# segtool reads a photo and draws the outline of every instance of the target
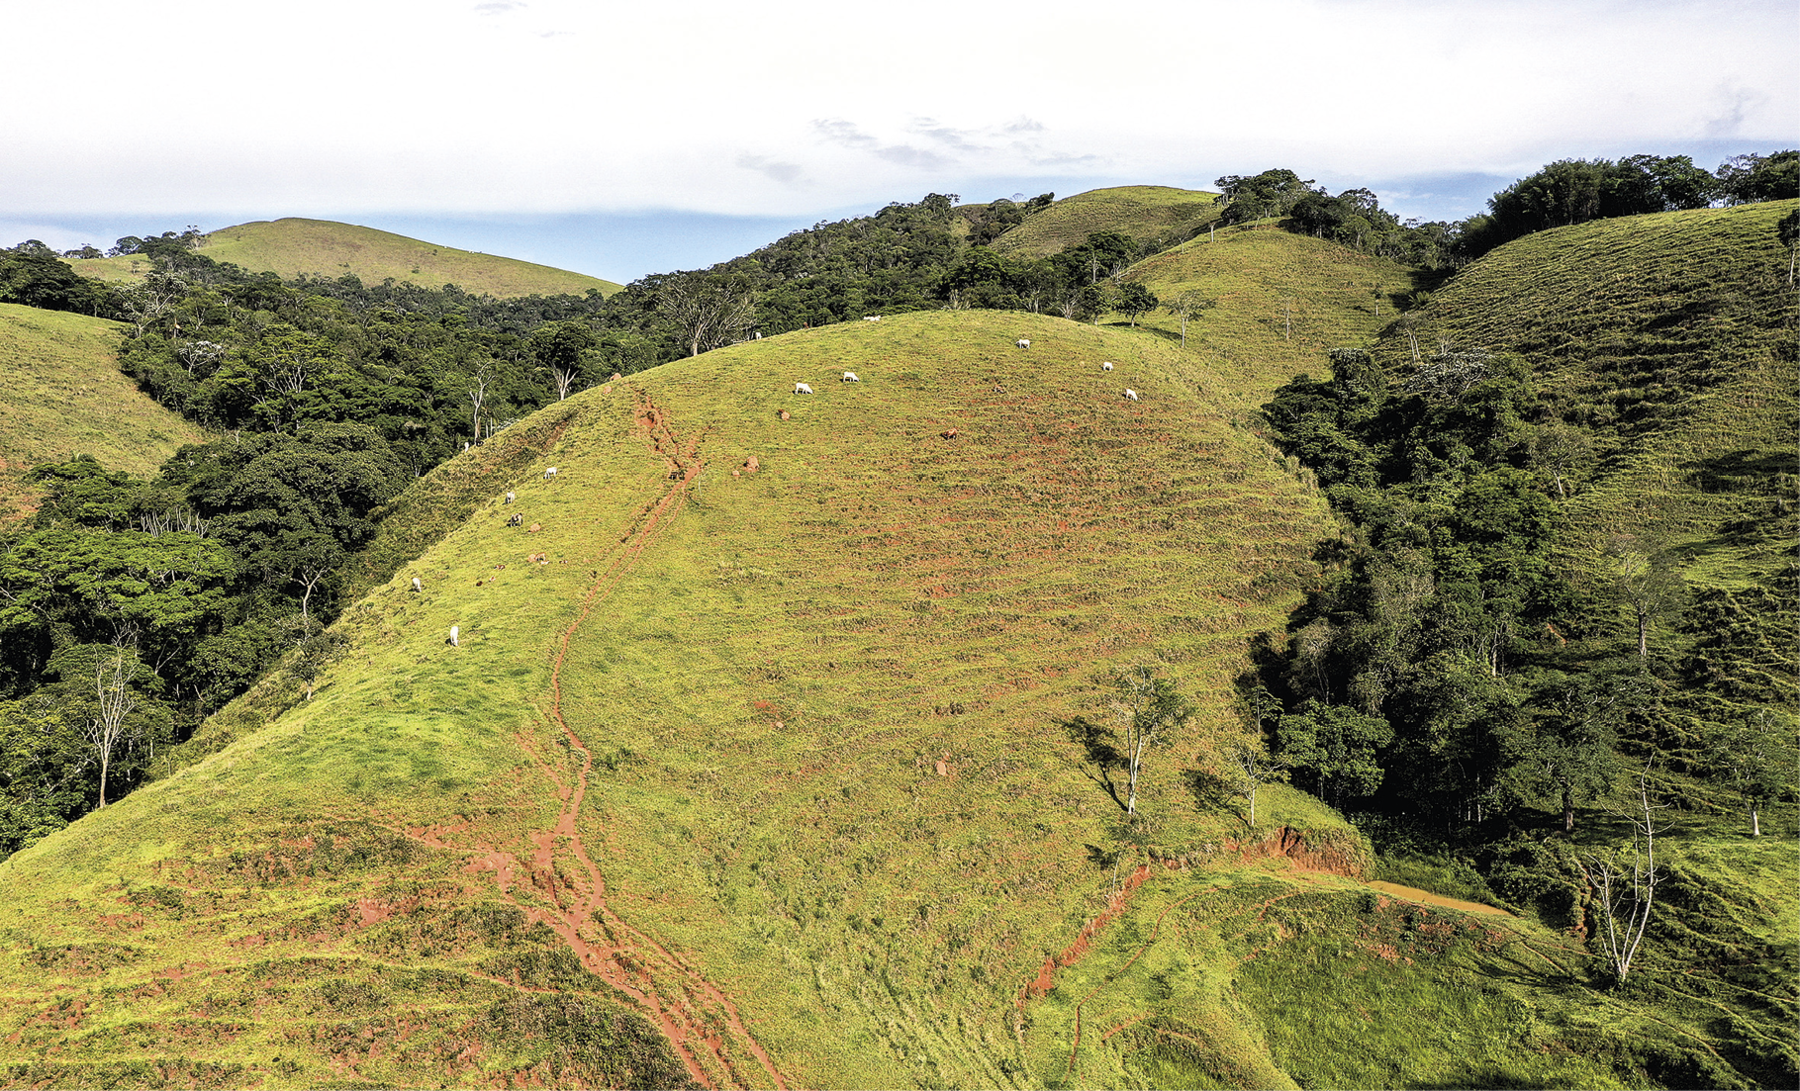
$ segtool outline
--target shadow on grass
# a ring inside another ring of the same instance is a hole
[[[1510,1091],[1520,1089],[1580,1088],[1586,1085],[1581,1082],[1545,1082],[1540,1079],[1529,1079],[1508,1073],[1491,1065],[1481,1066],[1472,1066],[1462,1072],[1428,1082],[1406,1084],[1406,1088],[1423,1089],[1453,1088],[1486,1089],[1490,1091]]]

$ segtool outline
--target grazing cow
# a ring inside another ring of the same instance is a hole
[[[422,592],[422,586],[420,578],[415,576],[411,580],[411,588],[414,593]]]
[[[516,501],[516,493],[510,490],[505,494],[504,503],[509,505]]]
[[[1130,389],[1126,389],[1123,394],[1125,399],[1136,403],[1140,400],[1137,391]]]
[[[1103,362],[1102,367],[1103,371],[1108,372],[1112,371],[1115,365],[1111,362]]]
[[[1021,338],[1015,342],[1017,347],[1024,349],[1029,349],[1031,343],[1029,339]]]
[[[842,381],[848,383],[860,382],[859,377],[853,372],[846,371],[843,375]]]
[[[867,322],[877,322],[881,321],[881,316],[877,315],[875,316],[863,316],[863,320]]]
[[[559,467],[551,466],[544,471],[543,478],[546,482],[557,476]]]
[[[797,395],[804,394],[810,395],[814,393],[811,387],[807,383],[801,382],[796,382],[793,393]]]
[[[450,629],[449,644],[454,647],[459,647],[459,626],[453,625]]]
[[[523,518],[522,514],[516,513],[507,521],[507,526],[512,527],[523,526]]]

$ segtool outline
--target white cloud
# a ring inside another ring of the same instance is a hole
[[[1046,178],[1207,185],[1215,175],[1287,164],[1305,174],[1523,173],[1554,157],[1679,149],[1681,142],[1723,137],[1790,147],[1800,130],[1792,40],[1787,3],[1439,2],[1432,0],[1277,0],[1256,4],[1145,0],[1115,16],[1077,20],[1000,5],[920,0],[900,19],[883,10],[807,1],[766,6],[691,0],[622,7],[565,0],[327,0],[275,10],[220,0],[65,0],[57,5],[0,0],[9,41],[9,106],[0,120],[0,206],[16,216],[202,208],[256,216],[371,211],[550,213],[563,210],[668,207],[736,214],[793,214],[972,188],[977,179],[1022,192]]]

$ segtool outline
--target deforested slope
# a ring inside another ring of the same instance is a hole
[[[1013,258],[1044,257],[1083,243],[1095,232],[1116,232],[1128,236],[1140,245],[1155,244],[1165,245],[1193,235],[1219,216],[1218,194],[1163,186],[1123,186],[1090,191],[1057,201],[994,241],[994,249]]]
[[[1023,1013],[1047,956],[1075,943],[1109,898],[1092,846],[1110,844],[1119,808],[1084,771],[1059,721],[1107,714],[1095,676],[1152,663],[1195,698],[1200,714],[1145,778],[1157,851],[1198,861],[1218,847],[1219,820],[1195,809],[1185,775],[1216,734],[1238,730],[1229,695],[1252,634],[1277,625],[1304,581],[1324,507],[1208,394],[1221,380],[1157,340],[1021,314],[907,315],[762,340],[595,389],[515,427],[537,457],[467,461],[497,471],[471,517],[348,611],[337,627],[349,642],[310,703],[0,864],[8,895],[0,973],[0,1062],[10,1081],[254,1084],[693,1081],[713,1085],[1037,1084],[1055,1078],[1067,1040],[1034,1039]],[[1336,819],[1278,792],[1269,821],[1330,828]],[[1242,1020],[1227,1019],[1252,1082],[1275,1073]],[[1188,872],[1161,868],[1126,884],[1154,891]]]
[[[1335,243],[1266,226],[1230,228],[1200,237],[1134,265],[1123,279],[1147,285],[1168,308],[1186,297],[1192,302],[1186,332],[1188,349],[1229,380],[1227,395],[1242,398],[1248,408],[1258,407],[1282,384],[1301,372],[1323,373],[1325,355],[1332,349],[1368,345],[1396,316],[1397,302],[1412,288],[1412,273],[1406,266]],[[1165,308],[1139,317],[1138,326],[1179,342],[1183,325],[1180,314]]]
[[[452,283],[469,293],[504,298],[530,295],[583,294],[591,289],[610,295],[622,286],[583,274],[506,257],[461,250],[358,225],[300,218],[284,218],[272,221],[257,221],[214,230],[203,237],[199,253],[217,262],[235,264],[252,273],[272,272],[289,279],[303,275],[332,279],[350,274],[372,285],[388,279],[434,289]],[[151,263],[143,258],[121,257],[71,261],[77,271],[106,280],[133,281],[147,274]]]
[[[149,476],[183,444],[204,442],[202,430],[153,402],[119,372],[115,354],[123,328],[110,321],[10,304],[0,304],[0,522],[10,521],[34,509],[39,492],[22,478],[31,467],[89,453],[108,469]]]

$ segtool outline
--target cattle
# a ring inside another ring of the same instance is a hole
[[[523,525],[523,515],[516,513],[508,520],[506,525],[510,527],[517,527]]]
[[[1114,369],[1114,364],[1111,362],[1102,362],[1102,371],[1109,372]]]
[[[1015,342],[1016,346],[1022,349],[1029,349],[1031,343],[1029,339],[1021,338]]]
[[[1134,402],[1140,401],[1138,392],[1128,388],[1123,393],[1123,397],[1127,400]]]
[[[459,626],[451,625],[448,643],[454,647],[459,647]]]
[[[803,394],[810,395],[814,393],[811,387],[807,383],[801,382],[797,382],[794,387],[794,394],[799,395]]]
[[[505,494],[504,503],[509,505],[516,501],[516,493],[510,490]]]
[[[860,382],[859,377],[853,372],[847,372],[849,371],[843,373],[842,381],[848,383]]]
[[[867,322],[877,322],[881,321],[881,316],[876,315],[874,316],[863,316],[863,320]]]
[[[415,576],[411,580],[411,590],[416,593],[422,592],[422,586],[420,578]]]
[[[556,477],[560,468],[552,466],[546,469],[543,474],[543,480],[548,481]]]

